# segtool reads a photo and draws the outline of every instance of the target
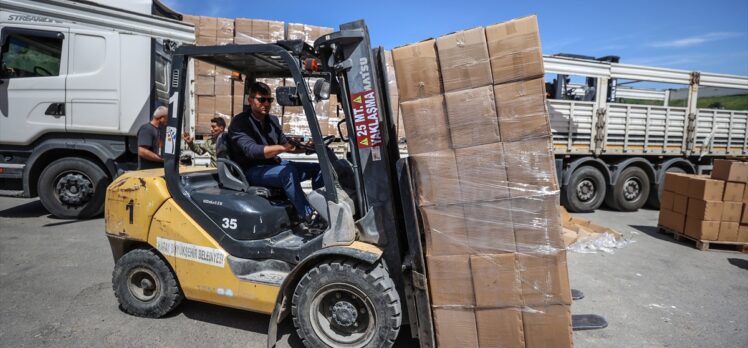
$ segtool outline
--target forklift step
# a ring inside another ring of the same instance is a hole
[[[607,327],[608,323],[605,318],[601,316],[593,314],[576,314],[572,316],[572,327],[574,331],[602,329]]]
[[[572,300],[580,300],[584,298],[585,296],[583,292],[579,290],[575,289],[571,289],[571,292]]]
[[[277,271],[265,270],[263,271],[257,272],[245,275],[238,276],[239,279],[252,282],[274,285],[280,286],[288,274],[287,272]]]

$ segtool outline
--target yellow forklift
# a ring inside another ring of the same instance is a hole
[[[367,28],[362,20],[342,25],[339,31],[321,37],[311,46],[297,39],[266,44],[214,46],[181,46],[172,53],[168,125],[163,133],[165,168],[132,172],[119,176],[108,188],[105,210],[106,230],[115,261],[112,286],[123,311],[140,317],[162,317],[186,299],[271,314],[267,346],[275,346],[277,324],[290,314],[301,339],[307,347],[389,347],[395,342],[402,324],[409,325],[411,336],[419,339],[421,347],[433,347],[434,339],[418,220],[407,162],[399,157],[395,127],[388,98],[383,48],[371,48]],[[317,153],[325,186],[306,194],[310,202],[328,224],[326,230],[313,233],[292,222],[293,208],[282,191],[251,185],[228,155],[229,142],[218,140],[218,169],[200,170],[179,165],[185,104],[187,66],[190,59],[203,61],[247,76],[249,82],[259,78],[291,78],[295,84],[276,88],[276,98],[282,106],[303,106],[314,145],[306,150]],[[341,138],[348,142],[349,153],[339,160],[328,146],[335,137],[322,137],[312,101],[328,99],[331,92],[337,94],[345,117],[337,126]],[[306,83],[308,78],[317,79],[312,92]]]

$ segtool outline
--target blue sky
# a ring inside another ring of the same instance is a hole
[[[748,0],[730,1],[715,0],[709,1],[524,1],[520,0],[508,1],[384,1],[292,1],[188,0],[163,0],[168,5],[182,13],[232,18],[238,17],[268,19],[333,27],[344,22],[362,18],[366,20],[372,37],[372,43],[389,49],[405,44],[463,29],[495,23],[531,14],[538,14],[544,54],[564,52],[596,56],[619,55],[624,63],[731,74],[748,75]]]

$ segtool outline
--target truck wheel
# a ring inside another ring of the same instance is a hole
[[[393,282],[384,266],[380,263],[372,265],[349,260],[333,260],[319,265],[308,271],[298,284],[293,294],[292,309],[293,321],[299,336],[306,347],[391,347],[397,337],[402,320],[400,299]]]
[[[565,187],[564,198],[565,207],[571,212],[590,212],[600,207],[606,194],[606,184],[604,176],[597,168],[590,166],[583,166],[575,170],[572,174],[569,184]]]
[[[100,167],[88,160],[80,158],[68,158],[57,159],[47,166],[42,172],[38,180],[37,190],[42,204],[55,217],[70,219],[81,219],[96,216],[103,212],[106,188],[110,181],[107,175]]]
[[[648,201],[647,200],[646,206],[653,209],[660,209],[660,198],[664,189],[664,181],[657,185],[657,190],[651,190]],[[666,173],[686,173],[686,171],[679,167],[670,166],[666,171]],[[664,180],[664,175],[662,179]]]
[[[614,186],[613,191],[607,195],[605,201],[608,206],[612,209],[620,211],[635,211],[642,207],[646,202],[649,196],[650,186],[649,178],[644,170],[638,167],[632,166],[623,170]]]
[[[168,313],[178,306],[184,297],[172,270],[163,259],[150,250],[136,249],[122,256],[116,263],[113,273],[113,289],[122,309],[129,314],[142,317],[158,318]]]

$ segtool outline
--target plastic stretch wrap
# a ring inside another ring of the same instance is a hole
[[[438,346],[443,347],[571,347],[571,296],[559,209],[559,194],[542,77],[542,63],[526,52],[540,52],[539,39],[519,44],[516,37],[538,37],[536,17],[527,17],[504,24],[472,29],[394,49],[393,58],[418,208],[423,225],[428,279]]]

